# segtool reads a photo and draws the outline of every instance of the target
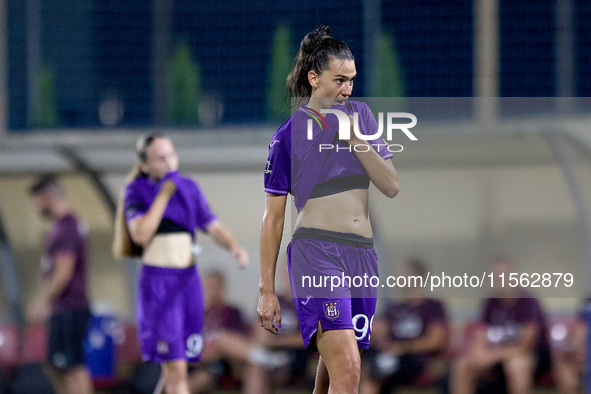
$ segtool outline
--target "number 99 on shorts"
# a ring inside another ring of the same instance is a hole
[[[352,318],[352,322],[356,337],[357,341],[363,340],[367,336],[368,341],[372,335],[369,335],[372,329],[374,316],[372,315],[370,320],[366,315],[362,314],[357,314]]]

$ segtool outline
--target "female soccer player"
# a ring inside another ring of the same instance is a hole
[[[261,277],[258,310],[259,321],[264,328],[276,334],[281,326],[281,311],[274,287],[275,267],[283,229],[287,193],[293,195],[298,214],[295,233],[287,251],[292,291],[305,346],[310,350],[317,350],[321,355],[316,377],[315,393],[353,393],[357,393],[360,379],[360,349],[368,347],[376,300],[376,288],[353,289],[349,283],[339,286],[331,291],[330,287],[314,291],[303,283],[305,277],[314,278],[364,275],[377,276],[377,257],[373,248],[372,231],[368,215],[368,189],[370,181],[385,195],[391,198],[397,195],[399,188],[398,175],[390,159],[391,155],[380,138],[365,140],[353,133],[353,120],[357,119],[361,134],[374,135],[378,129],[378,124],[366,104],[348,101],[356,74],[354,57],[345,43],[330,36],[328,27],[320,26],[317,30],[307,34],[301,43],[295,66],[288,78],[288,92],[303,104],[274,135],[269,146],[269,156],[265,173],[266,204],[260,242]],[[339,123],[336,116],[320,117],[322,109],[337,109],[348,115],[351,122],[351,138],[347,141],[337,141]]]
[[[161,363],[163,374],[161,379],[167,394],[189,394],[187,382],[187,363],[198,361],[203,344],[201,333],[203,322],[203,308],[201,283],[192,254],[196,228],[208,234],[217,245],[229,251],[242,268],[248,263],[248,253],[236,243],[230,233],[210,210],[205,197],[196,182],[177,173],[178,160],[172,141],[163,135],[155,134],[140,138],[137,147],[139,167],[126,187],[123,200],[119,205],[114,249],[116,255],[131,255],[134,244],[141,247],[142,267],[139,279],[137,303],[137,324],[143,359]]]

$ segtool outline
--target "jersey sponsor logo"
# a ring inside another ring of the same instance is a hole
[[[186,345],[186,356],[189,358],[198,357],[201,352],[203,348],[203,337],[199,334],[196,333],[191,335],[187,338]]]
[[[521,335],[521,329],[516,323],[512,322],[504,325],[495,325],[490,327],[487,331],[487,337],[490,342],[495,344],[504,343],[512,343],[518,341]]]
[[[392,331],[397,338],[412,339],[417,338],[423,331],[423,320],[419,316],[413,315],[408,315],[401,320],[393,323],[392,326]]]
[[[271,162],[269,161],[266,162],[266,167],[264,173],[265,174],[271,174],[272,172],[271,168],[270,170]]]
[[[323,303],[323,307],[324,313],[326,318],[329,319],[333,320],[339,317],[340,313],[340,308],[338,299],[333,301],[326,301]]]

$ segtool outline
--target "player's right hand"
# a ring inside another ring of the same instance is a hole
[[[161,190],[167,194],[169,196],[171,196],[176,192],[177,188],[177,187],[174,181],[170,180],[166,180],[162,186]]]
[[[177,190],[177,183],[179,179],[179,175],[178,171],[174,170],[175,171],[170,171],[163,177],[159,180],[160,190],[166,193],[167,195],[172,196]]]
[[[281,326],[281,313],[278,299],[275,293],[261,293],[258,304],[257,311],[258,318],[261,325],[264,328],[268,331],[274,334],[278,334],[278,330]],[[274,324],[274,318],[277,325]]]

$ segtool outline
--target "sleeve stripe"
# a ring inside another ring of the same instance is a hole
[[[269,188],[265,187],[264,190],[265,192],[275,194],[288,195],[289,193],[290,192],[286,191],[274,189]]]

